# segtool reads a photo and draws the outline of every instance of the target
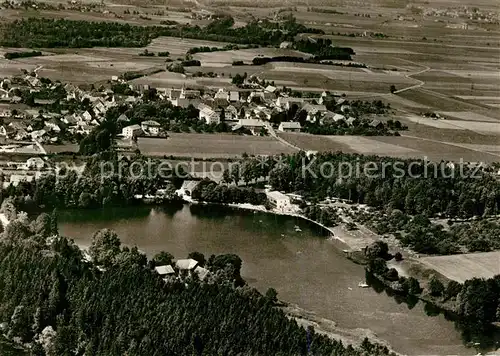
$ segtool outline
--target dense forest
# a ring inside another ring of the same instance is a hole
[[[105,229],[97,232],[93,237],[89,252],[92,262],[88,262],[78,247],[64,237],[57,236],[56,215],[41,214],[33,223],[23,218],[12,221],[0,240],[0,319],[7,322],[7,337],[31,344],[31,354],[38,356],[103,355],[151,355],[299,355],[372,356],[389,354],[387,348],[371,344],[366,339],[358,350],[313,331],[312,327],[305,329],[289,318],[275,304],[275,293],[268,293],[264,296],[238,279],[242,261],[235,255],[212,256],[206,261],[201,253],[189,254],[212,273],[202,281],[193,274],[181,274],[180,279],[166,282],[152,270],[155,265],[172,262],[173,256],[164,251],[150,260],[135,248],[122,247],[115,232]]]
[[[497,215],[500,204],[500,182],[492,175],[470,168],[465,164],[454,169],[441,162],[430,162],[422,160],[398,159],[389,157],[369,156],[336,152],[320,153],[314,156],[308,156],[302,152],[292,155],[275,157],[267,160],[265,165],[257,158],[250,158],[256,168],[248,173],[249,181],[270,175],[270,183],[276,190],[301,193],[310,201],[320,200],[329,197],[337,197],[379,208],[387,207],[400,210],[409,215],[422,214],[429,217],[437,215],[467,218],[474,216]]]
[[[136,26],[125,23],[77,21],[61,19],[31,18],[17,20],[3,25],[2,30],[3,35],[0,41],[0,46],[11,47],[48,48],[61,47],[79,48],[98,47],[143,47],[148,45],[152,39],[162,36],[166,36],[199,39],[249,45],[253,44],[265,46],[270,45],[277,45],[286,40],[292,41],[298,33],[307,32],[319,32],[297,23],[292,16],[282,23],[271,23],[267,21],[254,21],[243,27],[233,28],[234,20],[228,16],[215,20],[203,28],[186,24],[180,24],[169,26]]]
[[[351,215],[354,220],[365,225],[378,234],[383,235],[392,234],[405,245],[420,253],[445,255],[463,252],[483,252],[495,250],[500,250],[500,223],[483,218],[463,223],[454,223],[452,219],[447,222],[452,226],[445,230],[445,225],[433,223],[430,219],[421,214],[411,216],[398,209],[376,209],[368,213],[360,210]],[[448,211],[449,216],[453,216],[459,212]]]

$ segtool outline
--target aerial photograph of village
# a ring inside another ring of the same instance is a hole
[[[0,0],[0,356],[265,356],[500,355],[500,1],[491,0]]]

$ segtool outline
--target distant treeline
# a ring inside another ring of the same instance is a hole
[[[272,45],[277,46],[284,41],[293,41],[296,35],[300,33],[313,33],[324,34],[322,30],[310,29],[296,22],[295,18],[291,17],[280,23],[276,23],[265,20],[259,21],[252,21],[243,27],[233,28],[234,21],[230,16],[215,20],[204,27],[182,24],[171,26],[136,26],[125,23],[77,21],[61,19],[27,18],[4,24],[0,29],[3,35],[0,41],[0,45],[6,47],[23,47],[46,48],[66,47],[75,48],[106,47],[144,47],[150,43],[152,39],[162,36],[177,37],[243,44],[254,44],[262,46]]]
[[[307,10],[309,12],[325,13],[330,14],[340,14],[338,15],[346,14],[338,11],[334,9],[329,9],[313,7],[308,7]]]
[[[314,58],[307,58],[291,56],[278,56],[274,57],[255,57],[252,61],[252,65],[264,65],[268,63],[275,62],[281,62],[304,63],[319,64],[334,65],[343,65],[341,64],[337,64],[332,62],[322,63],[321,61]],[[345,66],[350,66],[354,67],[359,66],[361,67],[365,65],[359,65],[348,63],[350,64]],[[239,62],[237,62],[232,65],[243,65]]]
[[[29,57],[42,56],[42,52],[38,51],[26,51],[24,52],[8,52],[4,54],[4,58],[10,60],[18,58],[25,58]]]
[[[324,39],[320,38],[318,39],[313,39],[301,40],[294,42],[293,46],[296,50],[307,53],[313,54],[315,60],[352,60],[351,55],[355,55],[354,49],[347,47],[333,47],[331,39]]]

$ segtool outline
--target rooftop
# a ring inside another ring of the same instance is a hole
[[[164,266],[159,266],[155,267],[155,271],[160,275],[164,275],[171,274],[175,273],[175,272],[171,265],[162,265]]]
[[[197,265],[198,263],[199,262],[193,259],[182,259],[176,261],[176,267],[181,270],[191,270],[195,268]]]

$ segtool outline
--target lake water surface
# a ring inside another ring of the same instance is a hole
[[[316,226],[299,219],[262,213],[239,211],[213,206],[191,206],[186,205],[175,208],[129,207],[102,210],[66,211],[59,214],[59,233],[74,239],[79,245],[88,246],[95,231],[104,228],[114,229],[124,244],[138,247],[150,256],[162,251],[168,251],[178,258],[185,258],[189,252],[196,251],[204,253],[207,259],[211,254],[234,253],[243,259],[242,276],[251,285],[263,292],[273,286],[278,292],[279,298],[334,321],[342,328],[359,328],[370,329],[380,338],[388,341],[396,351],[411,355],[475,355],[474,350],[464,347],[459,331],[455,329],[454,323],[446,320],[443,315],[431,317],[426,315],[423,304],[419,303],[410,309],[407,304],[398,302],[384,292],[378,293],[370,288],[358,288],[357,284],[365,279],[364,268],[346,259],[342,251],[343,246],[338,242],[325,238]],[[294,225],[299,225],[302,231],[296,233]]]

